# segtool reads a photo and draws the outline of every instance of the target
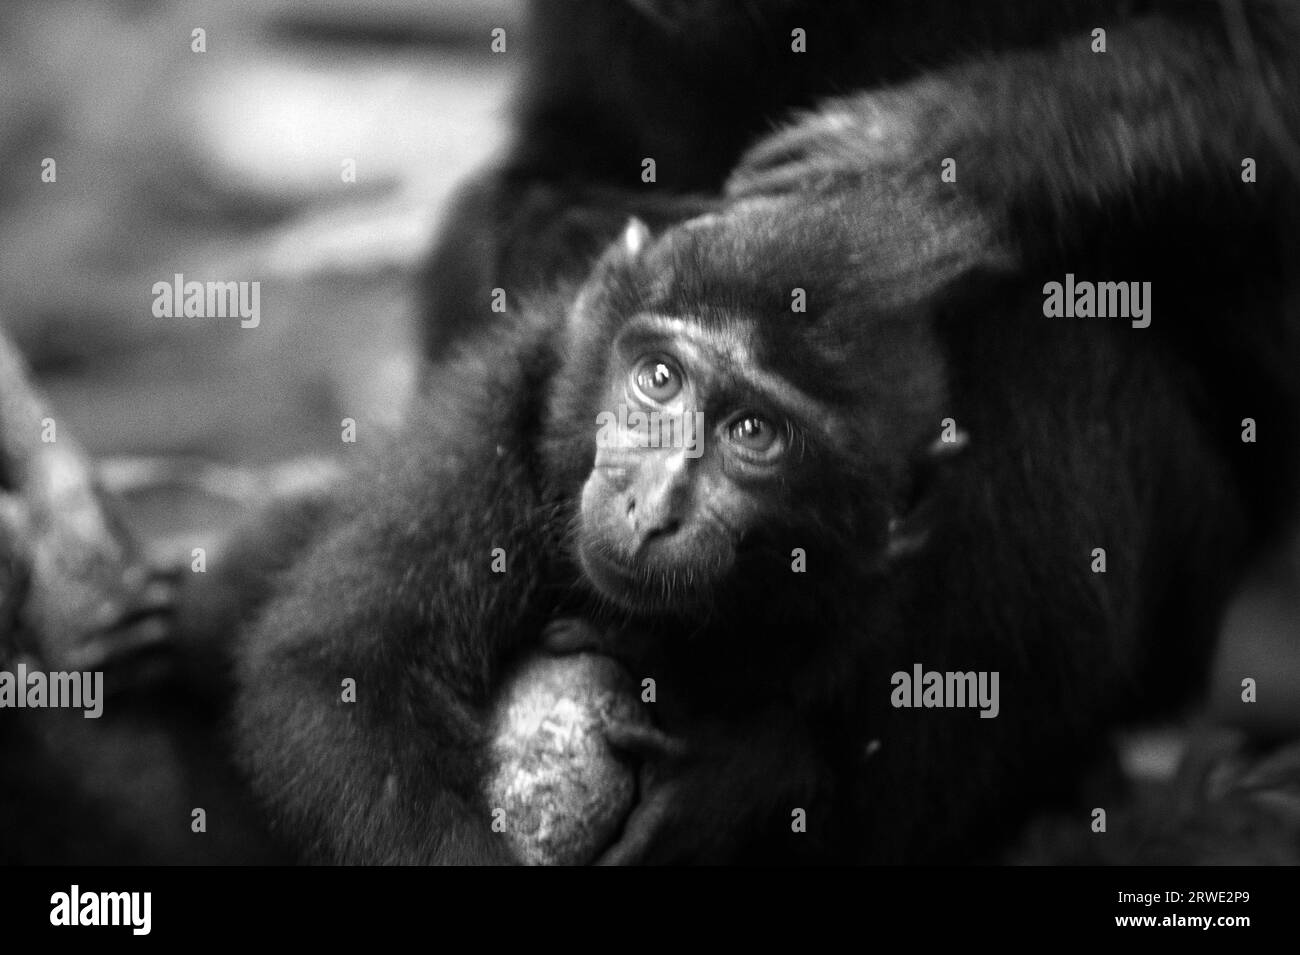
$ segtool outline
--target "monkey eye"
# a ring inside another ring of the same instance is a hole
[[[783,433],[777,425],[765,416],[751,412],[745,412],[738,417],[728,426],[728,437],[736,445],[750,454],[772,458],[783,450]]]
[[[652,356],[639,361],[632,373],[632,382],[637,392],[650,401],[662,404],[672,400],[683,388],[682,375],[674,363],[662,356]]]

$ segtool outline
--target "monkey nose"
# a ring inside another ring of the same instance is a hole
[[[639,505],[635,499],[629,500],[627,516],[635,548],[638,553],[657,539],[670,537],[682,527],[681,516],[672,507],[657,507],[643,502]]]
[[[673,518],[644,528],[636,532],[637,539],[636,544],[638,552],[651,545],[657,540],[670,538],[681,528],[681,521]]]

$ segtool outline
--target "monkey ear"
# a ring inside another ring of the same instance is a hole
[[[621,241],[622,250],[631,258],[637,258],[649,244],[652,238],[649,228],[643,221],[634,216],[629,219],[622,234]]]
[[[925,455],[916,472],[909,500],[902,513],[891,518],[888,527],[888,537],[885,556],[887,562],[893,562],[923,549],[929,541],[928,491],[938,469],[944,463],[960,456],[970,447],[970,435],[965,429],[956,428],[947,441],[942,437],[937,438],[925,449]]]
[[[640,218],[630,217],[618,239],[607,247],[596,263],[588,279],[587,285],[595,284],[603,288],[608,286],[610,277],[621,273],[636,263],[651,242],[651,234],[647,225]]]
[[[592,277],[599,282],[603,277],[635,263],[650,243],[652,237],[648,226],[639,218],[631,217],[627,222],[618,240],[607,247],[598,260],[592,272]]]
[[[605,249],[581,287],[569,312],[569,322],[571,326],[580,327],[585,325],[585,318],[618,282],[619,276],[631,274],[631,268],[649,246],[652,238],[649,227],[639,218],[630,217],[619,239]]]

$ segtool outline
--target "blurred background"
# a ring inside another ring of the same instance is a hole
[[[516,58],[490,52],[491,29],[516,25],[521,5],[513,0],[8,0],[0,5],[0,324],[26,357],[65,434],[72,434],[113,475],[160,454],[198,468],[203,462],[259,467],[310,453],[334,456],[363,445],[366,437],[395,422],[414,383],[414,277],[453,187],[504,141],[507,90]],[[155,548],[186,554],[191,546],[218,547],[221,530],[239,515],[226,496],[163,488],[133,500],[131,520]],[[261,326],[241,329],[238,319],[154,317],[152,285],[181,272],[187,280],[261,282]],[[340,443],[340,419],[358,421],[358,446]],[[42,182],[44,159],[56,160],[57,181]],[[193,30],[202,29],[207,52],[193,52]],[[355,182],[344,182],[344,162],[355,164]]]
[[[0,336],[0,667],[10,669],[32,646],[9,631],[15,602],[27,594],[25,614],[49,623],[37,637],[46,666],[93,669],[159,637],[148,620],[106,633],[103,624],[147,601],[126,536],[99,521],[85,457],[72,473],[58,451],[78,442],[105,481],[124,493],[118,507],[148,566],[187,566],[194,546],[219,562],[225,533],[257,502],[277,464],[307,460],[313,476],[399,419],[414,383],[415,274],[453,187],[502,144],[514,57],[490,53],[491,29],[517,23],[516,0],[7,0],[0,4],[0,335],[11,339],[43,394],[34,397]],[[268,852],[258,819],[225,766],[216,725],[194,698],[133,700],[117,696],[107,719],[87,721],[73,711],[11,712],[0,724],[0,861],[249,861]],[[260,282],[260,326],[241,329],[238,318],[157,318],[152,286],[179,273],[188,280]],[[28,545],[43,569],[30,592],[13,580],[10,547]],[[209,806],[223,838],[192,840],[187,821],[193,805]],[[58,445],[40,445],[35,424],[47,413],[57,421]],[[357,444],[339,440],[344,416],[357,420]],[[109,677],[118,686],[139,668],[126,665]],[[41,180],[44,160],[55,161],[56,181]],[[202,30],[205,52],[194,52],[195,30]]]
[[[391,421],[412,384],[412,273],[426,250],[451,188],[501,144],[512,57],[490,53],[490,29],[515,23],[519,5],[511,0],[204,0],[200,2],[149,0],[9,0],[0,7],[0,319],[27,359],[62,418],[95,456],[176,453],[260,464],[307,452],[337,452],[340,417]],[[261,281],[262,322],[259,328],[241,329],[237,320],[153,317],[151,285],[178,273],[195,280]],[[57,182],[41,182],[41,162],[57,161]],[[206,53],[190,51],[195,28],[206,30]],[[355,183],[342,181],[346,160],[355,162]]]

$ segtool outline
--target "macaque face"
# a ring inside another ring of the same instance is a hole
[[[677,317],[637,316],[621,328],[611,348],[597,428],[595,463],[582,491],[577,552],[586,577],[600,594],[626,609],[645,612],[670,612],[708,603],[733,575],[738,555],[772,515],[779,513],[797,460],[804,420],[816,405],[779,377],[758,367],[749,349],[744,324],[718,329]]]

